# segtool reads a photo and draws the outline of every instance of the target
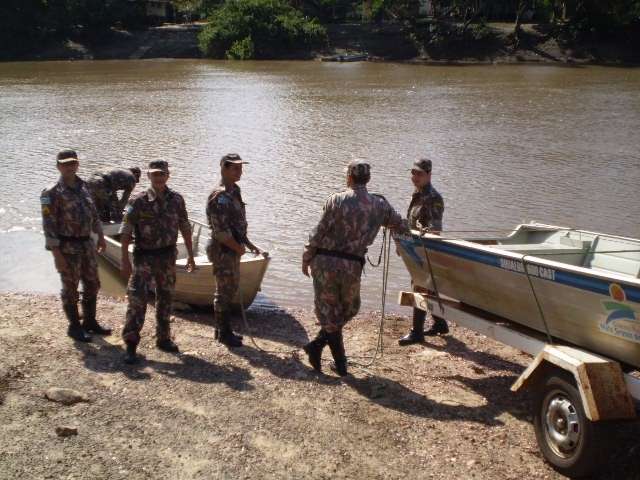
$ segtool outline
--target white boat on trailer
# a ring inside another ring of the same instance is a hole
[[[640,368],[640,240],[562,227],[533,223],[518,225],[509,236],[481,240],[452,238],[414,231],[409,235],[396,237],[398,249],[416,287],[437,292],[458,301],[517,323],[636,368]]]
[[[398,249],[412,277],[414,292],[400,292],[399,304],[420,308],[530,354],[535,358],[510,389],[514,391],[533,390],[533,417],[537,441],[544,458],[558,471],[571,477],[582,477],[604,467],[615,445],[610,436],[611,427],[623,420],[637,421],[640,399],[640,240],[548,225],[531,223],[520,225],[506,237],[489,239],[457,239],[414,231],[409,235],[395,237]]]
[[[174,300],[187,304],[200,307],[212,305],[215,288],[215,278],[212,272],[212,264],[208,259],[206,253],[206,246],[209,239],[209,227],[201,222],[191,220],[194,255],[197,269],[190,273],[186,269],[187,254],[183,239],[180,235],[177,242],[176,281]],[[240,285],[234,301],[236,307],[242,305],[245,309],[249,307],[260,290],[262,281],[267,269],[270,259],[268,255],[256,255],[248,253],[241,258],[240,267]],[[121,246],[118,233],[120,224],[107,224],[103,226],[107,248],[101,255],[105,259],[116,268],[120,270],[121,262]],[[129,245],[129,251],[133,252],[133,245]]]

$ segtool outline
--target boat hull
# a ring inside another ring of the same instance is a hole
[[[434,235],[413,234],[396,238],[398,249],[416,287],[433,290],[462,302],[542,332],[548,331],[554,337],[640,368],[640,281],[621,275],[599,273],[582,268],[465,241],[441,239]]]
[[[183,242],[178,248],[179,252],[178,259],[176,263],[176,283],[174,293],[174,300],[183,303],[199,306],[210,306],[213,302],[213,297],[216,287],[216,282],[212,265],[205,255],[195,256],[197,269],[190,273],[186,268],[186,259],[181,252],[184,248]],[[245,254],[242,258],[240,264],[240,280],[238,290],[233,300],[233,306],[247,308],[251,305],[260,289],[261,284],[269,264],[270,258],[262,255]],[[108,235],[118,231],[113,225],[109,225],[105,232],[106,248],[101,256],[119,270],[122,258],[121,253],[121,243],[116,239],[118,235]],[[205,244],[206,240],[194,238],[194,248]],[[203,229],[197,228],[193,230],[199,233]]]

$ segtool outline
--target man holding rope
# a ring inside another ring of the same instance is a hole
[[[315,296],[315,312],[321,327],[315,339],[303,346],[313,368],[320,372],[322,351],[328,343],[335,363],[333,370],[341,376],[347,375],[347,364],[342,333],[343,326],[358,313],[360,306],[360,279],[365,261],[364,257],[369,246],[373,243],[381,226],[385,226],[395,230],[405,230],[404,221],[383,196],[368,193],[366,185],[370,179],[370,164],[358,159],[348,164],[346,174],[347,190],[330,196],[325,204],[321,219],[311,233],[302,258],[302,270],[305,276],[312,276]]]
[[[415,189],[408,209],[407,216],[410,228],[435,234],[439,234],[442,230],[442,224],[444,209],[444,202],[442,197],[431,184],[432,160],[425,158],[415,161],[411,170],[411,179]],[[398,341],[401,346],[424,342],[424,335],[433,336],[447,334],[449,330],[445,320],[434,316],[434,323],[428,331],[423,331],[427,312],[414,306],[413,313],[413,325],[412,330]]]

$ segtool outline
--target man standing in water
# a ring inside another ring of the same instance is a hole
[[[138,167],[132,167],[128,169],[115,169],[105,173],[96,173],[87,182],[88,186],[93,198],[98,214],[102,222],[107,222],[111,221],[118,222],[122,221],[122,213],[135,186],[139,182],[141,171]],[[117,191],[122,190],[122,196],[118,200]]]
[[[356,315],[360,307],[360,280],[367,249],[373,242],[381,226],[401,231],[405,229],[402,219],[384,197],[368,193],[366,185],[370,179],[370,164],[357,160],[348,164],[346,178],[347,190],[330,196],[325,204],[321,219],[310,235],[302,259],[302,272],[307,276],[311,273],[313,280],[315,303],[315,312],[321,327],[315,339],[303,347],[314,370],[321,371],[321,357],[323,348],[328,344],[335,362],[334,370],[341,376],[347,375],[347,365],[342,332],[343,326]]]
[[[79,162],[76,152],[72,150],[62,150],[57,154],[56,163],[61,176],[55,185],[43,190],[40,199],[44,233],[46,241],[45,248],[52,252],[56,268],[60,275],[62,284],[61,298],[64,311],[69,322],[68,335],[76,341],[88,342],[92,339],[86,332],[109,335],[112,330],[101,327],[96,320],[97,294],[100,287],[97,268],[96,249],[90,237],[92,232],[98,236],[97,249],[100,253],[106,246],[100,221],[85,182],[76,175],[79,167]],[[78,308],[78,286],[81,279],[83,286],[82,306],[83,314],[83,321],[81,326]]]
[[[151,161],[149,166],[147,175],[151,183],[151,188],[135,196],[129,201],[120,231],[122,261],[121,272],[123,277],[129,280],[127,289],[128,301],[126,320],[122,334],[126,347],[125,362],[131,364],[137,361],[136,351],[145,318],[148,293],[155,281],[156,311],[156,344],[159,349],[172,353],[178,353],[179,349],[170,337],[170,318],[173,294],[176,278],[176,264],[178,231],[181,233],[188,254],[187,271],[191,272],[196,268],[193,254],[191,229],[183,197],[179,194],[166,186],[169,176],[169,167],[167,161]],[[133,269],[130,262],[128,248],[133,235],[135,241]]]
[[[213,266],[213,273],[216,278],[216,290],[214,296],[214,317],[216,328],[216,340],[229,347],[242,347],[242,337],[231,331],[230,312],[232,301],[239,287],[240,259],[246,248],[257,254],[261,251],[248,239],[245,206],[241,196],[241,191],[237,183],[241,179],[244,162],[238,154],[230,153],[220,159],[221,177],[219,184],[210,194],[207,201],[206,214],[211,230],[211,240],[207,248],[207,255]]]
[[[407,213],[408,222],[411,229],[422,230],[430,233],[439,234],[442,230],[442,225],[444,209],[444,202],[442,197],[431,184],[432,164],[431,159],[423,158],[414,162],[411,172],[411,179],[415,189]],[[445,319],[434,317],[434,323],[428,331],[423,331],[426,318],[426,311],[413,307],[413,326],[411,331],[397,342],[402,346],[423,342],[425,335],[433,336],[447,334],[449,330]]]

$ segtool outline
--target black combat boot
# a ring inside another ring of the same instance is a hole
[[[321,372],[321,358],[323,349],[327,345],[328,341],[327,333],[322,328],[318,333],[315,339],[306,344],[303,348],[308,356],[309,362],[316,371]]]
[[[343,341],[342,331],[327,333],[328,343],[335,363],[330,368],[339,375],[344,376],[348,375],[347,368],[347,361]]]
[[[399,346],[404,346],[412,344],[424,342],[424,332],[423,332],[426,316],[426,311],[414,307],[413,312],[413,326],[411,331],[405,336],[398,340]]]
[[[179,353],[179,349],[177,345],[169,338],[166,338],[161,340],[157,340],[156,343],[157,348],[163,351],[170,353]]]
[[[221,332],[225,329],[221,326],[224,325],[226,316],[222,311],[217,312],[214,308],[214,323],[216,326],[214,330],[214,339],[220,341],[222,344],[221,337]],[[242,341],[243,339],[242,335],[231,332],[233,336]]]
[[[83,298],[82,303],[83,319],[82,326],[86,332],[94,333],[100,335],[110,335],[113,330],[100,326],[96,319],[96,315],[97,297],[91,297],[89,298]]]
[[[130,365],[134,364],[138,362],[138,356],[136,355],[137,345],[132,343],[126,343],[126,352],[124,357],[124,361],[125,363]]]
[[[77,341],[82,342],[91,342],[91,336],[86,333],[80,324],[80,320],[77,303],[64,303],[63,306],[66,315],[69,322],[68,330],[67,332],[68,336]]]
[[[218,335],[218,341],[228,347],[242,347],[242,338],[234,334],[231,327],[230,321],[227,315],[221,315],[220,329]]]
[[[435,336],[444,335],[449,333],[448,325],[444,319],[440,317],[433,316],[434,321],[430,329],[424,332],[424,336]]]

